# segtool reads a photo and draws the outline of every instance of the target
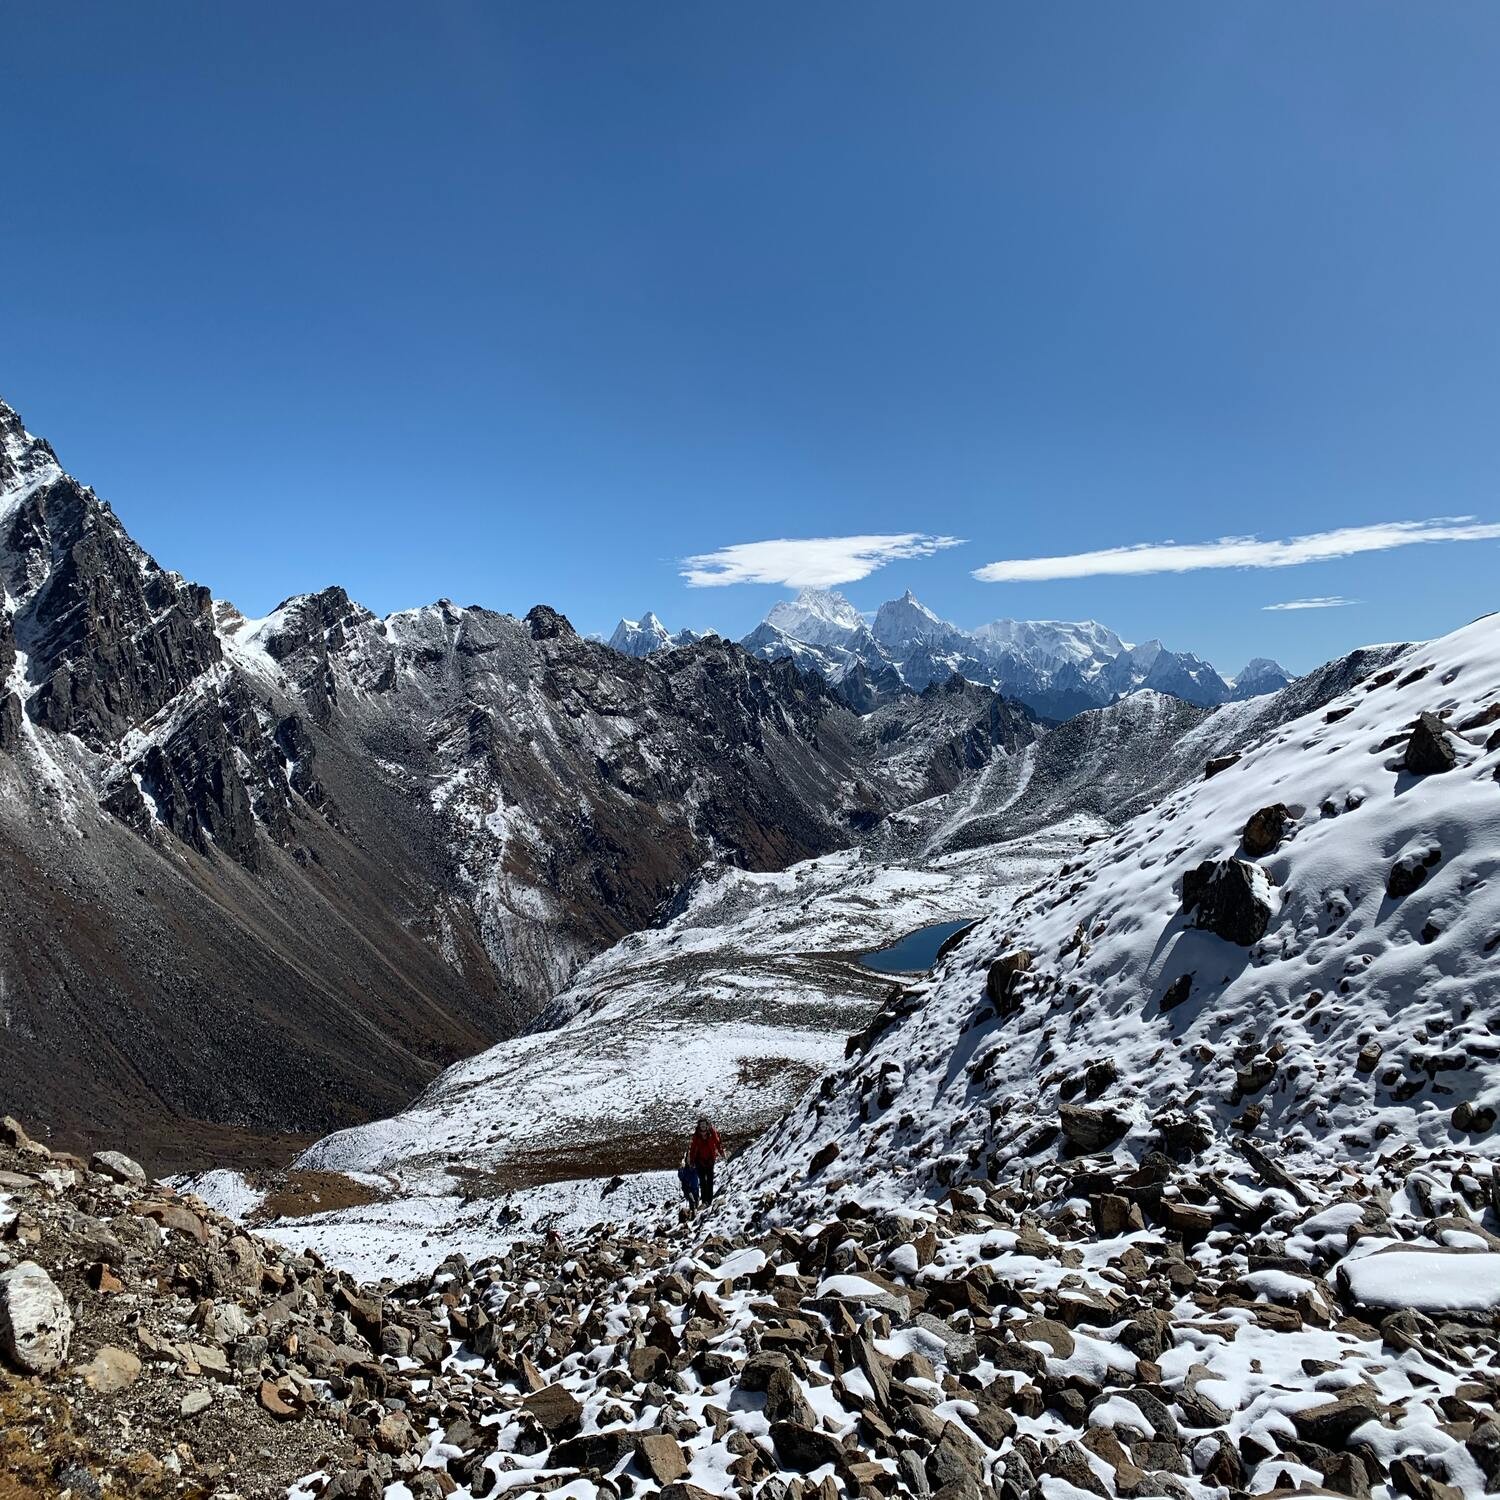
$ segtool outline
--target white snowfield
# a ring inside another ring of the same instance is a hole
[[[1100,1102],[1122,1113],[1128,1128],[1117,1149],[1137,1157],[1153,1143],[1152,1118],[1171,1107],[1199,1114],[1220,1134],[1251,1104],[1263,1114],[1254,1136],[1285,1156],[1336,1159],[1391,1152],[1404,1143],[1500,1152],[1495,1134],[1469,1135],[1454,1123],[1455,1106],[1500,1109],[1500,747],[1485,749],[1500,727],[1500,617],[1491,616],[1406,654],[1329,705],[1282,726],[1226,770],[1174,793],[978,926],[948,958],[923,1009],[889,1031],[839,1076],[839,1099],[857,1102],[860,1082],[893,1065],[903,1080],[895,1103],[861,1121],[857,1110],[805,1105],[754,1149],[765,1185],[796,1184],[812,1154],[831,1139],[899,1194],[926,1180],[934,1159],[982,1143],[1021,1155],[1039,1123],[1057,1123],[1062,1085],[1076,1086],[1091,1063],[1112,1066],[1117,1076]],[[1256,863],[1273,907],[1264,937],[1246,949],[1198,927],[1182,910],[1182,877],[1205,860],[1243,857],[1240,834],[1253,813],[1278,802],[1288,809],[1284,839]],[[1403,750],[1419,712],[1441,714],[1458,763],[1445,773],[1417,776],[1402,769]],[[1015,1017],[982,1019],[987,969],[998,956],[1024,949],[1034,964]],[[1426,862],[1427,878],[1404,898],[1386,894],[1393,865]],[[1172,986],[1191,985],[1175,1005]]]

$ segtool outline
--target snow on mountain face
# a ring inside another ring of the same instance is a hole
[[[672,633],[653,612],[647,611],[638,622],[622,618],[607,642],[611,649],[636,658],[643,658],[660,652],[694,644],[708,638],[707,633],[686,629]]]
[[[960,634],[956,627],[941,619],[923,604],[908,590],[899,599],[882,604],[876,614],[872,633],[878,644],[898,658],[906,655],[919,646],[936,646],[940,648],[952,644]]]
[[[927,1190],[936,1164],[955,1151],[1001,1175],[1055,1154],[1058,1131],[1094,1131],[1121,1161],[1141,1157],[1167,1131],[1221,1145],[1237,1134],[1286,1163],[1371,1159],[1411,1145],[1500,1155],[1500,1139],[1482,1132],[1500,1103],[1500,616],[1407,652],[1321,709],[1284,724],[1207,780],[1181,788],[974,930],[950,957],[928,995],[752,1151],[755,1186],[795,1195],[814,1154],[835,1143],[864,1185],[908,1198]],[[1087,1078],[1089,1110],[1069,1115]],[[874,1080],[885,1079],[880,1107],[871,1107]]]
[[[49,444],[26,431],[17,413],[4,402],[0,400],[0,524],[34,491],[61,478],[62,471]]]
[[[850,602],[837,592],[809,587],[801,591],[793,601],[779,601],[767,614],[765,623],[793,639],[815,646],[849,647],[855,637],[867,630],[863,618]]]
[[[1126,644],[1112,631],[1096,622],[1030,621],[1003,619],[978,627],[972,635],[988,647],[1011,650],[1042,669],[1053,670],[1065,664],[1088,668],[1100,667],[1127,649]]]
[[[1202,706],[1214,706],[1234,696],[1230,687],[1208,663],[1193,655],[1167,650],[1159,640],[1131,647],[1098,622],[998,620],[968,632],[942,619],[909,592],[881,606],[870,629],[845,598],[825,591],[807,590],[796,601],[779,603],[741,645],[764,660],[788,657],[839,686],[858,669],[854,684],[859,704],[890,701],[890,692],[873,693],[872,682],[893,680],[916,692],[956,674],[1017,699],[1040,715],[1061,720],[1107,703],[1121,694],[1154,689]],[[1243,696],[1270,691],[1290,680],[1272,663],[1263,663],[1249,677]]]

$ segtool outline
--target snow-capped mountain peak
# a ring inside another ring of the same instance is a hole
[[[61,478],[62,470],[50,445],[26,430],[18,414],[6,402],[0,401],[0,518],[19,506],[28,496],[44,485]]]
[[[1272,658],[1256,657],[1251,660],[1242,671],[1229,680],[1235,699],[1250,698],[1277,691],[1292,680],[1292,675]]]
[[[767,614],[765,622],[792,639],[819,646],[846,645],[853,636],[866,630],[864,619],[849,600],[835,591],[816,588],[805,588],[792,601],[779,601]]]
[[[669,648],[674,644],[674,638],[653,610],[648,610],[637,620],[622,618],[607,643],[615,650],[634,657],[644,657]]]
[[[638,621],[622,618],[606,643],[613,649],[631,657],[644,658],[658,652],[691,645],[712,637],[714,632],[684,628],[675,632],[670,631],[653,610],[647,610]]]
[[[907,590],[900,598],[882,604],[877,612],[872,631],[877,642],[889,651],[906,652],[916,645],[947,641],[959,634],[956,627],[942,619]]]

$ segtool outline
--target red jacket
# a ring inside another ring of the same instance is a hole
[[[717,1131],[711,1129],[706,1136],[695,1132],[691,1140],[688,1151],[689,1161],[692,1166],[701,1170],[711,1168],[717,1159],[723,1155],[722,1143]]]

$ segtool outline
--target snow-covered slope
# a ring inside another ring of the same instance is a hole
[[[1210,778],[1187,785],[1105,838],[1010,907],[998,907],[953,953],[923,1006],[896,1023],[754,1150],[747,1176],[787,1194],[809,1179],[809,1159],[827,1146],[898,1197],[922,1192],[939,1160],[956,1152],[1003,1175],[1058,1150],[1061,1107],[1085,1088],[1105,1117],[1106,1144],[1138,1156],[1188,1117],[1216,1144],[1238,1131],[1287,1162],[1367,1157],[1409,1142],[1432,1148],[1457,1142],[1494,1155],[1497,1137],[1465,1128],[1500,1110],[1500,617],[1493,616],[1402,655],[1317,710],[1283,724]],[[1438,715],[1454,767],[1417,775],[1405,759],[1421,714]],[[1228,862],[1198,905],[1184,910],[1184,877],[1205,882],[1204,861]],[[1006,955],[1018,955],[1014,982],[989,972]],[[1242,944],[1199,924],[1205,917],[1245,938]]]

